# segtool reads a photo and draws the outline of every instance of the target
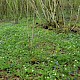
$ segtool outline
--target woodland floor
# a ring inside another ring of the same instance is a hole
[[[44,29],[39,27],[35,28],[34,27],[34,31],[33,40],[32,37],[32,28],[31,28],[33,25],[31,21],[28,24],[28,28],[27,25],[26,20],[22,20],[18,23],[20,24],[14,24],[11,22],[1,22],[0,25],[0,80],[80,80],[80,34],[69,32],[71,33],[57,33],[52,30]]]

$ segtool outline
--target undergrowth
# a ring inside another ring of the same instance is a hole
[[[80,80],[80,36],[79,34],[69,33],[57,33],[52,30],[48,30],[41,28],[34,28],[34,36],[32,40],[32,27],[30,27],[34,24],[30,24],[33,22],[29,22],[27,27],[26,20],[23,19],[19,24],[15,24],[7,22],[0,23],[0,80],[36,80]],[[32,46],[31,44],[32,41]]]

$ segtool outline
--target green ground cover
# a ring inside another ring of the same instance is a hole
[[[34,25],[30,23],[32,22],[30,20],[27,27],[26,20],[23,20],[18,23],[20,24],[15,24],[7,22],[1,22],[0,25],[0,80],[36,80],[80,80],[80,35],[76,33],[57,33],[52,30],[48,30],[41,28],[34,28],[34,37],[32,41],[32,30],[31,26]],[[32,46],[31,43],[31,41],[32,42]]]

